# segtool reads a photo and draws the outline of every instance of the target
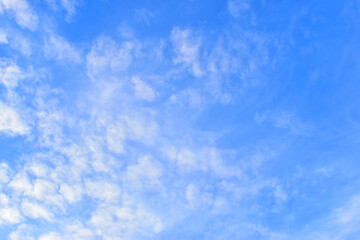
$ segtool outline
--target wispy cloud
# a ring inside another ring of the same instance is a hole
[[[194,36],[190,29],[184,29],[174,28],[171,33],[171,37],[174,47],[175,52],[174,63],[182,63],[188,66],[195,76],[200,77],[203,73],[200,64],[199,57],[199,53],[201,42],[198,38]]]
[[[4,55],[0,62],[0,224],[10,240],[99,239],[206,239],[301,239],[304,235],[309,239],[347,239],[359,233],[359,194],[352,191],[357,182],[356,161],[350,160],[357,156],[353,143],[332,135],[331,142],[315,134],[313,130],[324,116],[313,111],[326,105],[325,95],[334,90],[321,87],[321,100],[310,106],[305,100],[283,104],[289,96],[311,91],[314,83],[297,83],[299,73],[322,58],[308,64],[304,56],[288,57],[297,43],[287,31],[288,12],[276,19],[270,19],[265,6],[293,11],[288,3],[273,3],[262,1],[232,0],[206,4],[196,1],[186,1],[179,3],[162,3],[154,7],[133,2],[124,9],[121,3],[108,1],[92,2],[65,0],[49,0],[45,3],[21,0],[0,0],[0,11],[4,26],[0,31],[0,52]],[[336,174],[330,161],[339,161],[347,174]],[[329,200],[319,211],[312,202]],[[341,198],[332,193],[341,186],[345,185]],[[249,20],[256,13],[260,20],[255,24]],[[285,84],[282,78],[289,75],[295,79]],[[328,113],[332,124],[340,124]],[[330,183],[322,183],[319,178],[328,178]],[[301,59],[301,71],[297,67],[297,59]],[[315,42],[328,43],[320,38]],[[317,28],[319,36],[325,35]],[[339,99],[339,92],[332,97]],[[95,15],[101,20],[93,21]]]
[[[132,81],[134,85],[135,95],[139,98],[143,100],[150,101],[150,102],[154,100],[155,96],[155,92],[154,91],[148,84],[144,82],[138,77],[134,77],[133,76]]]
[[[257,113],[255,116],[255,121],[259,124],[261,124],[265,122],[269,122],[272,123],[274,127],[282,129],[286,129],[290,131],[295,134],[307,134],[310,130],[310,126],[308,126],[300,120],[300,118],[293,113],[288,111],[272,111],[268,110],[266,111],[261,113]]]
[[[32,201],[26,200],[24,200],[21,205],[22,211],[23,212],[25,216],[27,216],[31,218],[37,219],[41,218],[47,220],[47,221],[51,221],[53,219],[54,215],[48,209],[41,205]]]
[[[77,8],[80,4],[82,2],[78,0],[46,0],[50,7],[51,7],[56,10],[60,9],[64,9],[66,12],[66,21],[70,22],[74,15],[76,14]]]
[[[1,14],[5,10],[8,14],[13,15],[16,21],[20,26],[25,27],[31,30],[35,30],[37,28],[38,22],[39,22],[38,17],[34,11],[31,8],[26,0],[1,0],[0,3],[0,12]]]
[[[29,132],[29,128],[24,121],[25,120],[22,120],[17,112],[17,111],[1,102],[0,103],[0,113],[1,111],[0,120],[0,132],[11,136],[18,135],[25,135]]]
[[[45,40],[45,44],[44,48],[45,56],[48,58],[53,58],[60,61],[73,62],[77,63],[81,61],[81,60],[80,56],[77,50],[72,46],[63,38],[59,36],[52,35],[47,39]]]

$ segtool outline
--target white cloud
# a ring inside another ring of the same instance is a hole
[[[202,93],[195,89],[185,89],[178,94],[176,95],[173,94],[170,98],[170,102],[174,104],[178,104],[182,106],[188,106],[193,109],[197,109],[202,108],[205,104],[206,101],[202,94]]]
[[[57,194],[57,191],[58,187],[55,183],[41,179],[36,179],[33,184],[32,189],[25,192],[24,191],[24,195],[40,201],[45,203],[49,205],[54,205],[59,207],[63,207],[63,203],[61,195]]]
[[[17,112],[13,109],[5,105],[4,103],[0,102],[0,113],[1,111],[0,120],[0,132],[4,133],[11,136],[16,135],[25,135],[29,132],[29,128],[22,120]]]
[[[69,117],[63,109],[57,104],[59,100],[56,100],[47,96],[51,90],[46,88],[37,88],[36,104],[38,105],[36,113],[37,119],[37,128],[39,136],[39,142],[41,145],[51,147],[60,151],[61,147],[63,148],[61,151],[62,152],[69,149],[69,147],[65,148],[63,145],[66,140],[63,131],[64,127],[68,124],[69,119],[67,118]]]
[[[66,226],[66,230],[65,230],[67,234],[69,239],[80,240],[88,240],[93,238],[94,237],[94,233],[89,229],[85,228],[81,222],[79,221],[74,221],[72,222]]]
[[[151,119],[150,116],[145,116],[141,114],[126,114],[128,115],[120,116],[114,120],[109,121],[109,123],[106,122],[107,128],[106,137],[108,150],[119,154],[125,152],[124,145],[127,139],[140,142],[149,145],[154,145],[159,132],[159,128],[156,122]],[[115,124],[111,123],[115,121]]]
[[[154,100],[155,96],[155,92],[154,91],[147,83],[143,81],[138,77],[133,77],[132,79],[133,85],[134,83],[135,95],[140,99],[145,100],[150,102]]]
[[[16,50],[27,56],[28,56],[31,54],[32,50],[31,41],[25,37],[20,33],[22,32],[13,32],[9,33],[9,45]]]
[[[78,4],[79,6],[79,1],[77,0],[60,0],[61,5],[66,9],[67,13],[67,18],[66,16],[67,21],[70,21],[71,17],[76,13],[76,8]]]
[[[110,206],[99,208],[93,213],[90,222],[91,226],[94,228],[95,232],[102,236],[102,238],[107,240],[114,239],[134,239],[134,236],[140,236],[148,238],[153,233],[157,233],[161,231],[164,227],[162,222],[159,217],[142,206],[137,204],[130,204],[129,202],[125,201],[122,207],[114,206]]]
[[[91,162],[88,162],[88,159],[84,158],[83,160],[83,164],[91,164],[92,168],[97,172],[106,172],[108,173],[112,171],[114,166],[113,156],[109,154],[104,152],[103,145],[105,139],[104,138],[102,134],[101,136],[97,136],[97,137],[93,136],[89,139],[87,139],[87,144],[88,144],[92,160]]]
[[[35,163],[31,165],[28,168],[29,172],[30,172],[36,176],[37,177],[43,177],[47,176],[48,172],[48,167],[43,164]]]
[[[58,239],[90,239],[93,235],[92,230],[96,231],[97,237],[103,239],[136,239],[140,235],[147,239],[164,229],[165,222],[155,212],[169,216],[173,213],[162,213],[160,209],[152,209],[151,203],[161,207],[163,199],[156,194],[151,194],[149,202],[147,196],[136,198],[141,194],[161,190],[161,196],[172,198],[180,197],[183,203],[176,202],[171,208],[177,208],[180,213],[186,203],[195,210],[211,206],[215,201],[217,206],[227,205],[225,199],[215,200],[213,194],[194,184],[188,185],[188,180],[185,175],[192,171],[205,171],[197,176],[200,178],[205,175],[210,178],[241,177],[241,171],[235,166],[227,166],[216,148],[189,145],[175,150],[171,158],[182,174],[166,168],[168,164],[149,156],[147,152],[157,154],[157,147],[162,141],[175,142],[183,136],[174,136],[183,129],[166,129],[153,119],[162,118],[162,109],[141,108],[142,102],[136,101],[132,95],[133,88],[137,99],[152,102],[157,94],[147,82],[127,72],[135,62],[141,44],[132,39],[122,42],[117,42],[109,38],[98,38],[87,57],[87,73],[91,79],[104,84],[93,84],[95,102],[85,101],[82,109],[66,105],[66,101],[57,95],[58,90],[50,88],[36,89],[35,109],[36,123],[34,144],[36,150],[43,151],[44,162],[38,163],[38,155],[34,154],[34,158],[25,159],[26,163],[8,186],[13,191],[11,200],[4,197],[3,202],[15,201],[20,202],[25,197],[20,205],[24,216],[37,219],[55,220],[54,225],[59,226],[61,221],[69,217],[77,218],[80,213],[67,211],[65,201],[70,204],[79,202],[86,193],[83,205],[89,198],[91,203],[86,206],[88,211],[84,215],[91,214],[91,219],[81,219],[81,223],[72,223],[57,233],[53,232],[41,236],[39,240]],[[173,60],[178,66],[188,68],[196,76],[203,76],[204,72],[200,63],[201,41],[189,30],[173,29],[171,36],[176,55]],[[44,49],[46,57],[58,60],[81,62],[80,53],[62,37],[53,35],[46,38]],[[194,108],[203,107],[205,99],[201,85],[200,89],[186,88],[174,97]],[[23,75],[20,68],[15,67],[4,73],[3,84],[10,88],[15,88]],[[71,12],[76,4],[72,1],[62,0],[60,3]],[[184,139],[195,139],[205,137],[183,131]],[[5,183],[9,181],[8,173],[0,168],[0,179]],[[275,198],[282,200],[286,198],[282,189],[274,191]],[[124,93],[127,102],[113,101],[112,97]],[[12,233],[11,239],[26,239],[18,234]],[[4,216],[9,216],[11,209],[4,210]],[[167,86],[164,79],[164,86],[171,90],[177,86]],[[84,95],[93,95],[84,87]],[[20,118],[20,114],[15,112],[13,119]],[[65,111],[67,107],[73,111],[72,115]],[[90,224],[91,231],[81,224]],[[44,227],[40,221],[36,221],[35,225]],[[168,119],[160,119],[172,122],[172,116]],[[168,130],[171,136],[165,139]],[[180,187],[173,185],[176,180]],[[144,75],[144,80],[152,78]],[[142,156],[136,160],[135,156]]]
[[[8,44],[8,39],[6,33],[4,33],[4,32],[0,30],[0,44]]]
[[[29,180],[27,175],[23,173],[18,173],[15,177],[9,184],[8,186],[14,190],[16,192],[20,194],[24,192],[27,192],[32,190],[32,186]]]
[[[199,160],[198,156],[196,156],[194,152],[193,152],[188,149],[183,149],[179,151],[176,157],[179,165],[181,168],[192,169],[198,168]]]
[[[25,75],[22,71],[19,66],[18,66],[12,62],[7,60],[0,60],[0,83],[1,83],[8,88],[14,88],[19,84],[17,83],[23,79],[24,79]]]
[[[41,236],[39,239],[40,240],[63,240],[63,239],[58,233],[52,232]]]
[[[212,173],[214,177],[221,178],[227,178],[231,177],[242,178],[243,174],[240,168],[236,166],[227,166],[224,162],[219,152],[216,148],[206,147],[195,151],[188,148],[175,149],[175,147],[167,147],[165,153],[171,160],[175,160],[178,166],[180,171],[186,173],[194,171],[202,171]]]
[[[103,181],[97,181],[87,180],[85,183],[85,189],[87,194],[91,197],[99,199],[103,201],[111,202],[120,200],[121,192],[121,190],[119,186],[115,184],[109,182]]]
[[[96,40],[90,52],[86,57],[87,61],[87,68],[89,77],[94,81],[101,80],[111,72],[118,73],[123,71],[127,69],[129,65],[133,62],[134,57],[138,47],[136,42],[130,41],[124,41],[119,44],[110,38],[106,37],[103,37]]]
[[[16,207],[6,206],[7,207],[1,206],[0,207],[0,223],[1,225],[1,220],[8,224],[15,224],[20,223],[22,219],[21,216],[21,215]]]
[[[122,126],[118,124],[119,125],[112,125],[108,126],[107,131],[106,138],[107,142],[107,146],[109,150],[115,153],[120,154],[124,152],[124,142],[126,137],[126,133],[124,128]]]
[[[9,199],[5,194],[1,193],[0,194],[0,206],[6,206],[8,205],[10,201]]]
[[[136,116],[129,118],[130,117],[125,117],[123,118],[126,124],[128,130],[128,134],[130,139],[135,140],[149,144],[153,143],[153,141],[156,136],[158,132],[158,126],[156,122],[152,121],[149,119],[145,119],[140,116]]]
[[[339,223],[343,224],[347,224],[356,222],[360,222],[360,195],[352,197],[352,198],[342,207],[336,210],[336,221]]]
[[[36,14],[33,11],[28,4],[26,0],[0,0],[0,9],[2,8],[1,7],[6,10],[11,14],[15,16],[16,22],[21,26],[34,30],[36,29],[38,22],[38,18]]]
[[[120,36],[124,39],[134,39],[135,31],[132,27],[129,26],[126,22],[122,22],[117,28],[117,32],[119,35]]]
[[[259,124],[263,123],[267,121],[273,124],[274,127],[282,129],[287,129],[291,132],[295,134],[305,134],[309,132],[310,128],[302,122],[299,119],[294,113],[287,111],[272,111],[268,110],[266,111],[261,113],[257,113],[254,118],[257,123]]]
[[[275,187],[274,185],[274,189],[273,193],[276,204],[276,205],[273,209],[274,212],[276,212],[280,210],[283,206],[283,204],[287,202],[288,198],[288,195],[283,189],[280,185],[276,185]]]
[[[0,44],[7,44],[12,48],[18,51],[27,56],[31,54],[31,44],[29,40],[25,37],[24,36],[22,32],[14,29],[3,28],[5,29],[0,30]]]
[[[66,21],[71,21],[71,19],[76,13],[76,7],[81,4],[79,0],[46,0],[49,5],[55,10],[59,9],[57,8],[61,8],[65,9],[66,13],[67,13],[66,17]]]
[[[16,224],[21,222],[22,221],[22,217],[16,206],[15,206],[5,194],[0,193],[0,225],[5,224]]]
[[[211,193],[203,193],[199,190],[197,186],[193,184],[189,184],[186,188],[185,194],[186,198],[189,203],[191,207],[198,209],[203,209],[212,205],[214,201],[213,196]]]
[[[137,164],[129,166],[126,171],[125,176],[124,183],[128,184],[130,190],[154,189],[158,189],[161,187],[161,183],[160,178],[162,174],[162,170],[160,164],[149,156],[144,156],[139,158]]]
[[[32,234],[33,233],[32,229],[33,230],[30,226],[25,224],[22,224],[18,226],[16,230],[10,233],[9,238],[11,240],[35,240],[35,239]]]
[[[81,58],[77,50],[66,41],[63,37],[52,35],[45,42],[44,50],[45,52],[45,56],[48,58],[53,58],[60,61],[66,61],[76,63],[81,62]]]
[[[81,186],[79,185],[69,185],[65,183],[64,183],[60,185],[60,189],[59,191],[69,203],[74,203],[81,200],[83,191]]]
[[[36,219],[41,218],[42,218],[48,221],[52,221],[54,216],[53,213],[48,210],[48,209],[41,205],[32,201],[27,200],[23,200],[21,207],[23,214],[28,217]]]
[[[174,28],[171,33],[171,38],[174,48],[176,55],[174,59],[174,63],[184,63],[190,67],[194,75],[198,77],[204,75],[200,67],[199,56],[200,40],[194,37],[189,29],[181,30],[177,28]]]
[[[260,239],[279,240],[286,239],[290,239],[287,235],[280,233],[274,232],[269,229],[268,228],[261,225],[260,224],[246,223],[247,232],[251,234],[256,234],[254,235],[259,236]]]
[[[9,168],[7,164],[5,163],[0,163],[0,184],[3,184],[8,182],[9,181],[8,172]]]
[[[294,239],[304,239],[304,235],[308,239],[316,239],[327,240],[329,239],[334,240],[353,239],[357,237],[360,230],[360,194],[355,194],[347,200],[343,201],[342,200],[343,204],[338,207],[333,209],[330,214],[324,217],[317,219],[307,226],[305,231],[300,233],[300,237]]]
[[[294,128],[294,115],[290,113],[286,112],[284,113],[282,113],[274,118],[274,123],[275,127],[282,128]]]

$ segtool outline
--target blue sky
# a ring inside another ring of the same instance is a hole
[[[107,240],[134,239],[283,239],[296,240],[309,239],[330,240],[357,239],[360,233],[360,164],[359,160],[360,128],[360,59],[360,4],[359,0],[305,1],[239,0],[128,1],[96,0],[0,0],[0,239],[18,240],[101,239]]]

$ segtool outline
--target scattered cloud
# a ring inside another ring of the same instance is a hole
[[[6,33],[5,33],[2,31],[0,31],[0,44],[8,44],[8,39]]]
[[[97,79],[100,80],[104,77],[103,73],[108,73],[109,71],[117,73],[120,72],[125,71],[133,61],[134,56],[136,53],[137,43],[131,41],[127,41],[119,43],[116,42],[110,38],[106,37],[103,37],[96,40],[90,52],[86,57],[87,61],[88,76],[94,81]]]
[[[14,88],[19,84],[17,83],[23,79],[24,79],[25,75],[18,65],[6,59],[1,59],[0,64],[0,83],[2,83],[5,87],[10,88]]]
[[[77,185],[69,185],[65,183],[64,183],[60,185],[59,193],[60,193],[64,196],[65,200],[69,202],[70,203],[74,203],[80,201],[82,197],[82,193],[83,191],[81,186]]]
[[[148,101],[150,102],[154,100],[155,96],[155,92],[154,91],[148,84],[143,81],[138,77],[134,77],[133,76],[132,81],[134,85],[135,95],[139,98],[143,100]]]
[[[21,224],[20,226],[19,224],[15,231],[11,232],[9,236],[9,239],[12,240],[35,240],[34,233],[33,235],[33,230],[30,226],[25,224]]]
[[[29,128],[20,117],[20,116],[17,111],[1,102],[0,103],[0,113],[1,111],[0,120],[0,133],[2,133],[10,136],[21,135],[25,135],[29,132]]]
[[[335,221],[340,224],[345,224],[359,222],[360,220],[360,196],[353,196],[347,203],[347,204],[342,207],[338,208],[336,211],[336,219]]]
[[[108,9],[106,14],[113,14],[108,1],[93,4],[72,0],[47,0],[47,3],[21,0],[0,0],[0,17],[5,23],[0,32],[0,49],[4,56],[0,61],[0,139],[5,151],[0,151],[0,224],[11,240],[102,239],[172,239],[173,234],[185,233],[184,238],[230,239],[296,239],[301,233],[311,239],[346,239],[359,233],[360,197],[356,194],[334,207],[323,206],[329,214],[306,216],[311,220],[302,230],[290,225],[299,220],[295,209],[289,214],[289,203],[296,209],[303,209],[308,195],[320,199],[338,186],[321,187],[323,192],[314,194],[320,177],[328,177],[334,173],[318,159],[326,159],[322,147],[315,155],[309,183],[300,183],[292,177],[292,164],[308,164],[295,160],[287,160],[288,149],[279,149],[278,133],[289,139],[305,139],[313,133],[310,128],[311,117],[287,110],[281,103],[274,110],[257,111],[264,108],[274,109],[263,103],[263,99],[273,98],[278,92],[271,84],[282,75],[270,74],[277,69],[276,60],[288,46],[278,46],[284,36],[237,20],[257,9],[249,0],[228,0],[217,11],[222,20],[199,14],[194,1],[186,2],[184,9],[176,9],[191,22],[185,23],[177,14],[175,22],[161,22],[163,9],[152,10],[136,4],[128,9],[130,15],[122,15],[117,18],[102,18],[99,24],[115,19],[114,28],[93,26],[75,43],[70,35],[87,25],[88,16],[77,7],[84,3],[86,12],[94,6]],[[51,17],[44,13],[50,7],[55,11],[66,12],[66,22],[58,22],[58,16]],[[295,230],[291,237],[283,233],[287,228],[272,229],[274,223],[283,222],[292,219],[286,226]],[[341,183],[356,182],[357,174],[354,169],[351,176],[341,177]],[[344,169],[355,165],[346,161],[350,156],[343,157]],[[296,145],[289,150],[296,156]],[[255,128],[250,121],[253,117],[257,124]],[[273,139],[263,135],[271,132]],[[261,131],[266,128],[277,131]],[[57,33],[66,31],[62,37]],[[138,27],[149,29],[138,31]],[[79,17],[71,20],[76,13]],[[294,196],[303,201],[295,201]]]
[[[60,3],[62,6],[67,12],[66,20],[69,21],[70,21],[71,17],[76,13],[76,7],[79,5],[80,1],[78,0],[60,0]]]
[[[261,113],[257,113],[255,116],[255,121],[259,124],[261,124],[265,122],[270,122],[274,127],[282,129],[286,129],[295,134],[307,134],[310,129],[306,124],[301,121],[300,120],[294,113],[287,111],[272,111],[268,110],[266,111]]]
[[[2,9],[6,11],[10,14],[14,16],[16,21],[20,26],[25,27],[31,30],[35,30],[37,28],[38,22],[39,22],[38,17],[31,8],[26,0],[1,0],[0,3],[0,14]]]
[[[9,180],[8,171],[9,173],[9,168],[7,164],[5,163],[0,163],[0,183],[3,184],[7,183]]]
[[[73,17],[76,13],[76,8],[80,5],[81,1],[77,0],[47,0],[48,5],[54,9],[62,8],[63,9],[66,11],[66,21],[70,22]]]
[[[200,192],[198,188],[193,184],[191,184],[187,186],[185,194],[186,198],[186,199],[189,203],[191,207],[198,209],[203,209],[208,207],[212,205],[214,201],[213,196],[211,193],[204,193]]]
[[[104,181],[93,181],[89,180],[85,182],[85,186],[86,192],[90,197],[108,202],[118,201],[121,195],[121,190],[118,185]]]
[[[81,62],[81,58],[79,52],[72,46],[63,38],[59,36],[52,35],[47,39],[45,41],[44,51],[47,58],[53,58],[60,61],[73,62],[77,63]]]
[[[27,200],[23,200],[22,205],[21,203],[21,208],[24,215],[34,219],[44,219],[48,221],[52,221],[53,217],[54,217],[53,213],[43,206],[35,202]]]
[[[0,194],[0,201],[1,205],[0,210],[0,225],[7,224],[16,224],[21,222],[22,221],[22,217],[16,206],[12,205],[11,207],[9,198],[5,195],[4,194]]]
[[[173,58],[174,63],[179,64],[177,63],[182,63],[189,67],[193,74],[197,77],[203,76],[203,72],[201,69],[199,57],[199,53],[201,44],[200,39],[195,37],[190,29],[184,29],[174,28],[171,33],[171,39],[174,47],[175,55],[174,60]]]
[[[60,235],[54,232],[52,232],[45,235],[43,235],[38,239],[41,240],[60,240],[63,238]]]
[[[138,163],[135,165],[128,166],[125,175],[124,181],[128,187],[130,191],[138,190],[151,189],[155,189],[160,190],[162,185],[160,178],[163,173],[161,172],[163,171],[160,163],[153,159],[149,156],[143,156],[138,159]]]

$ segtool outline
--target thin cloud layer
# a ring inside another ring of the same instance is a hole
[[[358,20],[342,13],[356,2],[316,3],[235,0],[202,2],[194,0],[168,3],[141,3],[109,1],[90,2],[66,0],[48,0],[44,2],[20,0],[12,1],[0,0],[0,20],[4,23],[0,33],[0,198],[0,222],[2,239],[18,240],[99,239],[337,239],[356,238],[359,232],[360,206],[358,184],[360,174],[357,161],[357,152],[359,126],[357,112],[358,65],[356,61]]]

